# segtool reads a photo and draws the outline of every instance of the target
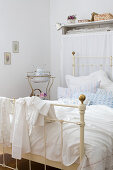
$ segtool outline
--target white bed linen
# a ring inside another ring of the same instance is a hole
[[[93,91],[95,90],[94,86],[95,88],[95,82],[100,82],[100,88],[102,88],[108,90],[108,87],[112,86],[113,89],[113,83],[109,78],[107,74],[102,70],[97,71],[90,74],[87,76],[80,76],[76,77],[71,75],[67,75],[65,76],[66,82],[68,88],[73,88],[71,87],[76,88],[76,86],[79,90],[80,89],[81,85],[84,90],[86,85],[89,87],[92,86],[93,88],[94,89],[87,88],[87,87],[85,88],[89,90],[88,91],[94,90]],[[82,81],[82,85],[81,83]]]
[[[85,117],[85,124],[86,122],[85,131],[85,155],[81,164],[79,168],[77,169],[86,170],[111,170],[113,165],[113,113],[113,109],[110,108],[106,106],[88,106],[86,110]],[[67,166],[71,165],[73,163],[78,159],[79,155],[79,126],[71,124],[65,124],[63,127],[64,132],[63,133],[63,151],[62,156],[63,164]],[[60,124],[58,123],[49,123],[46,125],[47,137],[47,141],[46,148],[47,146],[46,154],[47,158],[54,161],[60,161],[61,159],[61,147],[60,128]],[[31,149],[32,153],[45,156],[44,155],[44,144],[43,131],[43,127],[41,127],[35,126],[32,133],[30,137]],[[58,118],[61,119],[79,121],[79,113],[78,109],[67,108],[55,107],[56,113]]]
[[[10,124],[10,116],[9,116],[12,110],[12,105],[9,98],[1,97],[0,98],[0,143],[4,144],[3,143],[8,146],[10,145],[10,133],[11,129]]]
[[[15,107],[14,119],[12,127],[11,139],[10,140],[12,144],[12,157],[16,159],[21,159],[22,154],[26,153],[31,152],[30,142],[29,137],[31,135],[33,127],[37,124],[36,123],[40,126],[44,127],[44,117],[50,117],[56,119],[56,118],[53,105],[51,105],[51,102],[45,101],[35,96],[31,97],[20,98],[16,100]]]

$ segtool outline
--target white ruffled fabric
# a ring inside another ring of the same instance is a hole
[[[12,105],[10,101],[10,99],[4,97],[0,97],[0,143],[4,144],[3,143],[8,146],[10,143],[10,134],[11,130],[10,121],[10,114],[12,109]]]
[[[21,98],[16,100],[15,109],[15,115],[14,119],[13,130],[11,139],[12,143],[12,157],[17,159],[21,159],[21,155],[24,153],[28,153],[31,151],[30,142],[29,136],[31,135],[33,127],[37,124],[39,125],[37,126],[44,126],[44,118],[45,116],[49,116],[51,118],[56,118],[54,108],[51,104],[50,102],[39,99],[41,98],[35,97],[27,97],[25,98]]]
[[[28,97],[24,99],[26,103],[26,119],[28,124],[29,130],[29,136],[31,135],[32,129],[36,124],[37,122],[39,126],[44,126],[44,119],[45,115],[46,117],[48,116],[50,118],[56,118],[54,108],[54,106],[52,106],[50,101],[44,100],[39,99],[41,98],[35,97]]]
[[[25,98],[16,100],[15,107],[15,111],[13,123],[12,129],[12,131],[13,129],[11,138],[12,146],[12,157],[17,159],[21,159],[22,152],[23,153],[27,153],[31,151],[30,148],[29,136],[28,131],[28,127],[26,119],[26,113],[25,106],[26,104],[24,99]]]

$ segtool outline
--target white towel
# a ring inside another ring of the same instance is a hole
[[[0,97],[0,143],[4,143],[5,145],[9,146],[10,142],[10,133],[11,129],[10,124],[10,116],[9,116],[11,112],[12,106],[10,100],[10,99],[4,97]]]
[[[21,159],[21,155],[25,153],[29,153],[31,150],[30,145],[30,141],[29,136],[30,136],[32,132],[32,128],[38,123],[39,126],[44,126],[44,117],[46,116],[50,116],[50,118],[56,118],[54,108],[55,107],[51,106],[51,102],[44,101],[37,97],[27,97],[25,98],[21,98],[17,100],[16,99],[15,110],[15,118],[13,130],[12,141],[12,157],[17,159]]]
[[[56,119],[56,117],[54,107],[54,106],[50,104],[54,103],[52,101],[42,100],[39,98],[35,96],[36,97],[28,97],[24,98],[26,103],[26,119],[28,124],[29,130],[29,135],[31,134],[33,126],[34,127],[37,123],[40,126],[44,126],[44,117],[48,117],[52,119],[52,118]]]
[[[15,107],[15,115],[13,127],[12,140],[12,157],[17,159],[21,159],[21,157],[22,153],[26,153],[30,152],[30,145],[28,131],[27,123],[26,119],[26,115],[25,104],[26,106],[25,100],[20,98],[21,99],[16,100]]]

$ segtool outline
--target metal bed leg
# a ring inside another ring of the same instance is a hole
[[[16,167],[15,170],[18,170],[18,164],[17,163],[18,163],[16,158]]]
[[[46,164],[44,164],[44,170],[46,170]]]
[[[29,170],[31,170],[31,160],[29,160]]]
[[[61,121],[61,170],[63,170],[63,162],[62,158],[63,148],[63,121]]]
[[[5,167],[5,156],[4,147],[4,143],[3,146],[3,165],[1,166]],[[4,141],[3,140],[3,142],[4,142]]]
[[[45,161],[44,166],[44,170],[46,170],[46,136],[45,123],[45,118],[44,121],[44,152],[45,156],[44,154]]]
[[[4,146],[4,142],[3,144],[3,164],[0,164],[0,166],[3,166],[1,167],[6,168],[14,170],[18,170],[17,165],[17,159],[16,162],[16,168],[12,168],[12,167],[6,165],[5,162],[5,155]]]

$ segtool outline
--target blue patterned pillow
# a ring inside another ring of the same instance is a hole
[[[98,89],[95,95],[93,101],[92,99],[92,104],[95,105],[106,105],[112,108],[113,108],[113,93],[109,91],[109,92],[103,89]]]
[[[60,99],[60,102],[62,100],[66,102],[68,101],[69,103],[70,99],[73,103],[74,105],[74,100],[77,99],[79,99],[79,97],[82,93],[83,94],[86,96],[86,100],[89,102],[86,102],[88,106],[89,105],[92,104],[92,100],[94,99],[95,95],[95,93],[86,92],[82,91],[77,91],[75,88],[74,90],[67,88],[58,87],[57,96],[58,99]]]
[[[80,91],[82,92],[77,92],[76,89],[73,93],[72,99],[73,98],[74,98],[78,99],[81,94],[83,94],[87,97],[85,98],[90,101],[89,104],[90,105],[92,105],[94,97],[95,97],[95,93],[85,92]]]

